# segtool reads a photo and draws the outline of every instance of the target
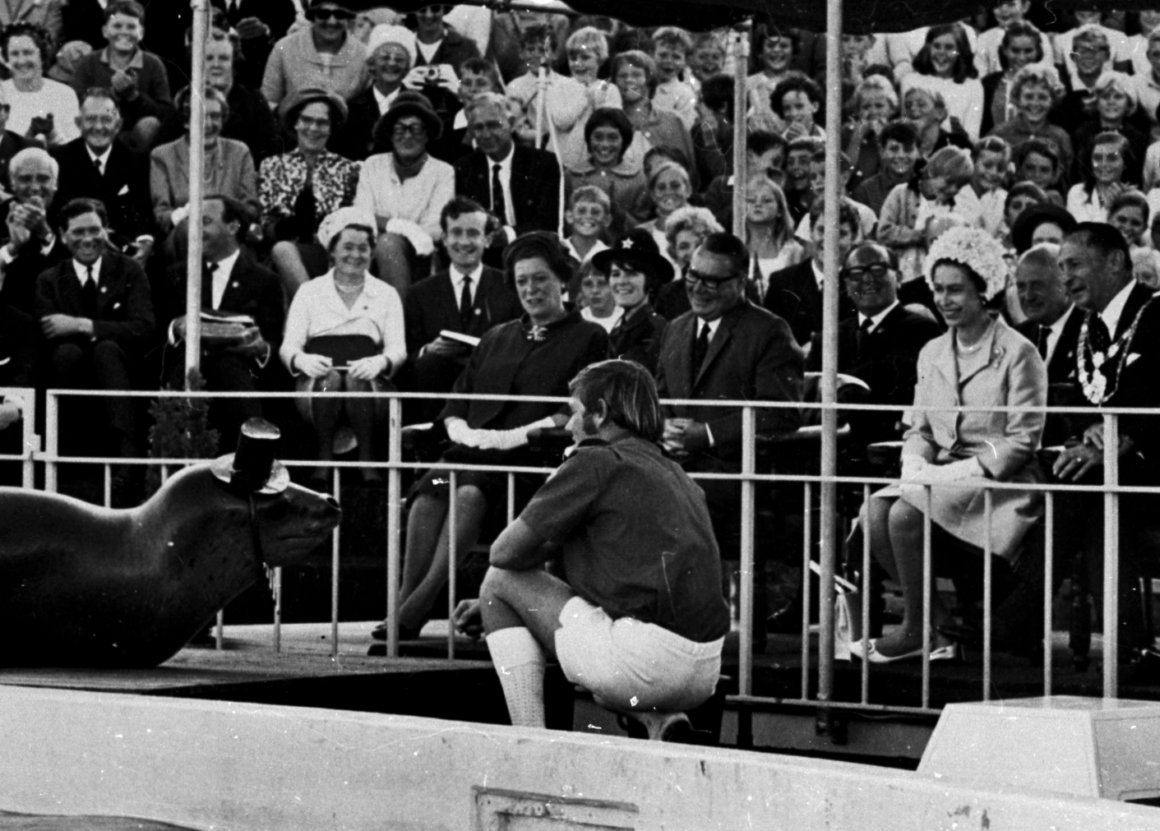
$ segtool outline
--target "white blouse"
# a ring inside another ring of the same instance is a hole
[[[451,165],[429,156],[419,174],[404,181],[400,180],[395,169],[391,152],[371,156],[363,162],[353,206],[372,212],[375,216],[408,220],[418,224],[435,242],[442,238],[440,215],[443,208],[455,195],[455,174]]]
[[[288,311],[283,341],[278,354],[287,368],[291,368],[293,359],[304,352],[303,348],[309,338],[329,333],[341,326],[343,333],[360,333],[369,335],[382,345],[382,353],[391,362],[387,373],[392,376],[407,358],[404,330],[403,306],[398,293],[392,286],[368,274],[363,291],[348,309],[334,284],[334,273],[332,269],[325,274],[304,284],[296,293]]]

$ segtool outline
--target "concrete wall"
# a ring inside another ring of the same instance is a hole
[[[7,687],[0,689],[0,810],[56,814],[128,815],[212,829],[379,829],[414,831],[621,829],[793,829],[875,829],[941,831],[1056,829],[1094,831],[1160,828],[1159,810],[1119,803],[955,785],[881,768],[725,750],[689,748],[592,735],[522,730],[372,714]]]

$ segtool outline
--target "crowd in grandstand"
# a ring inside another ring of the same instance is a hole
[[[1055,385],[1073,384],[1076,400],[1105,406],[1128,374],[1131,340],[1151,333],[1146,307],[1160,283],[1160,11],[1048,11],[1032,0],[993,1],[975,18],[907,32],[842,37],[842,122],[826,123],[823,104],[825,38],[758,18],[744,58],[730,32],[631,27],[614,19],[438,4],[404,15],[385,7],[354,12],[340,0],[214,0],[206,52],[201,375],[210,391],[385,390],[564,395],[575,372],[604,357],[631,357],[655,375],[662,398],[798,401],[813,394],[807,371],[820,370],[826,131],[840,132],[841,371],[862,381],[873,403],[910,405],[942,360],[964,375],[976,343],[1031,363],[1028,394],[1004,387],[979,399],[994,404],[1043,402]],[[190,186],[190,35],[168,3],[127,0],[24,0],[0,5],[0,238],[0,387],[129,389],[183,388]],[[380,461],[383,408],[370,399],[301,401],[297,412],[272,413],[258,398],[215,401],[210,417],[228,451],[245,417],[300,418],[314,437],[319,487],[337,455]],[[541,404],[407,403],[407,421],[439,421],[457,451],[448,460],[521,464],[531,427],[565,424],[567,414]],[[409,631],[425,621],[447,550],[447,479],[435,470],[416,485],[409,538],[402,624]],[[740,413],[688,405],[668,409],[661,445],[689,471],[738,472],[742,458]],[[141,456],[149,423],[141,408],[114,396],[85,408],[77,448],[114,457]],[[1019,433],[1018,465],[966,464],[960,475],[1039,481],[1034,454],[1044,428],[1053,443],[1082,435],[1085,424],[980,421],[979,447]],[[723,557],[736,560],[741,533],[737,481],[702,479]],[[471,545],[504,483],[486,474],[459,479],[459,545]],[[909,429],[924,436],[923,465],[975,458],[962,426],[930,416]],[[1081,286],[1084,263],[1058,256],[1079,231],[1082,251],[1118,264],[1103,271],[1128,281],[1107,296]],[[860,443],[902,438],[900,418],[878,414],[854,420]],[[759,432],[794,431],[803,418],[795,408],[761,411]],[[998,554],[1015,558],[1023,527],[1013,521]],[[734,175],[735,131],[744,130],[745,174]],[[883,645],[879,658],[912,651],[911,637]],[[0,405],[0,429],[20,417],[10,400]],[[1011,511],[1034,519],[1039,500],[1028,497]],[[943,528],[966,543],[982,545],[977,532]],[[744,83],[745,112],[735,112],[734,85]],[[745,215],[735,222],[733,192],[742,189]],[[907,566],[880,554],[888,572]],[[903,472],[919,476],[913,451]],[[116,480],[131,489],[129,467]]]

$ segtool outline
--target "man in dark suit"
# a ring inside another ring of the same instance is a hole
[[[503,233],[496,234],[490,251],[495,252],[521,234],[534,230],[557,231],[559,218],[560,168],[554,155],[546,151],[515,145],[513,138],[515,117],[506,98],[496,93],[486,93],[475,98],[467,112],[469,134],[476,141],[476,150],[455,163],[456,193],[473,199],[488,208],[500,221]]]
[[[52,207],[57,189],[59,165],[43,148],[29,147],[15,154],[9,166],[14,198],[0,206],[0,221],[7,227],[7,238],[0,250],[0,301],[28,314],[34,314],[37,277],[44,270],[69,257],[69,251],[53,229]]]
[[[785,321],[745,300],[744,282],[748,269],[748,255],[743,243],[728,233],[710,234],[693,254],[685,280],[692,309],[669,324],[662,339],[657,372],[658,388],[661,399],[780,401],[802,401],[803,354]],[[742,454],[742,413],[740,409],[697,405],[667,406],[663,443],[668,451],[684,459],[685,470],[704,472],[740,472]],[[701,480],[724,559],[737,560],[740,535],[740,485],[736,481]],[[799,409],[758,409],[755,420],[759,432],[794,430],[801,424]]]
[[[296,16],[293,0],[212,0],[213,9],[223,11],[228,28],[236,32],[245,58],[238,81],[256,89],[261,83],[263,69],[275,43],[286,35]]]
[[[1120,232],[1106,223],[1082,222],[1064,238],[1058,262],[1071,298],[1084,314],[1077,350],[1077,376],[1085,399],[1096,408],[1142,407],[1140,413],[1118,418],[1118,461],[1120,485],[1160,485],[1160,432],[1155,413],[1160,404],[1160,306],[1153,301],[1153,291],[1133,279],[1129,249]],[[1150,649],[1153,633],[1143,631],[1135,600],[1142,560],[1156,558],[1155,496],[1126,494],[1119,496],[1120,530],[1120,649]],[[1102,586],[1103,560],[1101,496],[1094,494],[1060,496],[1055,515],[1074,519],[1076,527],[1057,539],[1080,541],[1088,555],[1090,586]],[[1103,420],[1096,411],[1087,428],[1073,437],[1054,463],[1054,475],[1062,482],[1099,482],[1105,443]]]
[[[250,224],[246,206],[228,196],[210,195],[203,204],[203,254],[205,261],[202,283],[201,311],[232,315],[248,315],[255,323],[220,339],[203,337],[199,369],[209,391],[253,393],[265,385],[258,383],[266,371],[279,362],[270,360],[280,345],[284,327],[283,296],[278,275],[258,264],[251,253],[239,246],[239,237]],[[185,320],[186,263],[176,263],[167,270],[167,291],[161,301],[166,308],[158,317],[169,322],[164,375],[170,388],[180,389],[185,386]],[[262,417],[262,404],[257,398],[225,398],[215,401],[210,409],[211,421],[219,431],[221,448],[235,447],[238,429],[250,417]]]
[[[824,278],[824,241],[825,223],[820,199],[811,210],[812,225],[813,255],[811,259],[769,275],[764,304],[765,308],[787,321],[797,342],[809,346],[815,333],[821,331],[823,312],[822,282]],[[859,221],[856,213],[847,203],[839,205],[839,262],[844,260],[853,244],[859,237]],[[854,313],[854,307],[847,295],[841,294],[839,304],[839,319],[845,319]]]
[[[80,198],[65,205],[60,214],[60,234],[71,256],[38,275],[35,310],[45,339],[46,386],[65,389],[132,390],[132,378],[139,373],[140,359],[154,334],[154,315],[148,282],[141,266],[108,247],[107,219],[101,203]],[[106,453],[126,457],[139,455],[133,400],[116,395],[100,398],[98,406],[81,401],[89,429],[86,433],[109,438]],[[92,413],[104,411],[104,429],[93,429]]]
[[[1059,247],[1049,244],[1041,244],[1025,252],[1018,263],[1015,278],[1021,308],[1027,320],[1017,326],[1018,331],[1035,344],[1047,365],[1049,385],[1048,405],[1060,407],[1085,406],[1077,381],[1076,351],[1084,314],[1072,301],[1065,287],[1057,261]],[[1048,414],[1042,444],[1046,447],[1060,444],[1075,432],[1072,426],[1073,417],[1065,414]]]
[[[54,150],[54,155],[60,166],[58,198],[60,204],[66,204],[76,198],[90,198],[102,201],[109,216],[109,231],[118,248],[136,241],[141,235],[154,233],[149,180],[148,158],[133,151],[116,139],[122,125],[117,103],[110,91],[95,88],[89,90],[82,101],[78,121],[82,136]]]
[[[507,285],[502,272],[482,265],[482,257],[492,235],[498,232],[498,222],[479,203],[465,197],[455,197],[442,209],[441,222],[451,267],[413,285],[404,300],[405,328],[409,361],[410,388],[420,392],[449,392],[471,354],[472,347],[439,335],[441,331],[448,330],[478,337],[494,326],[518,318],[522,311],[518,298]],[[445,402],[435,400],[409,402],[408,422],[432,421]]]
[[[864,242],[853,248],[847,257],[841,275],[846,293],[857,313],[840,321],[838,331],[838,372],[856,377],[871,389],[865,403],[909,407],[913,402],[919,352],[928,341],[940,334],[940,327],[933,320],[904,308],[897,300],[899,277],[897,258],[891,250],[875,242]],[[853,431],[849,454],[842,454],[851,461],[865,459],[865,446],[872,442],[900,439],[898,424],[901,413],[879,412],[852,412],[845,415]],[[814,334],[807,361],[808,371],[820,372],[822,368],[821,331]]]

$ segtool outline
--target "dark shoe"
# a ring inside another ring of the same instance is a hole
[[[422,626],[416,627],[409,627],[399,626],[399,640],[417,640],[420,636]],[[387,622],[383,621],[377,625],[372,629],[371,636],[375,641],[387,641]]]

